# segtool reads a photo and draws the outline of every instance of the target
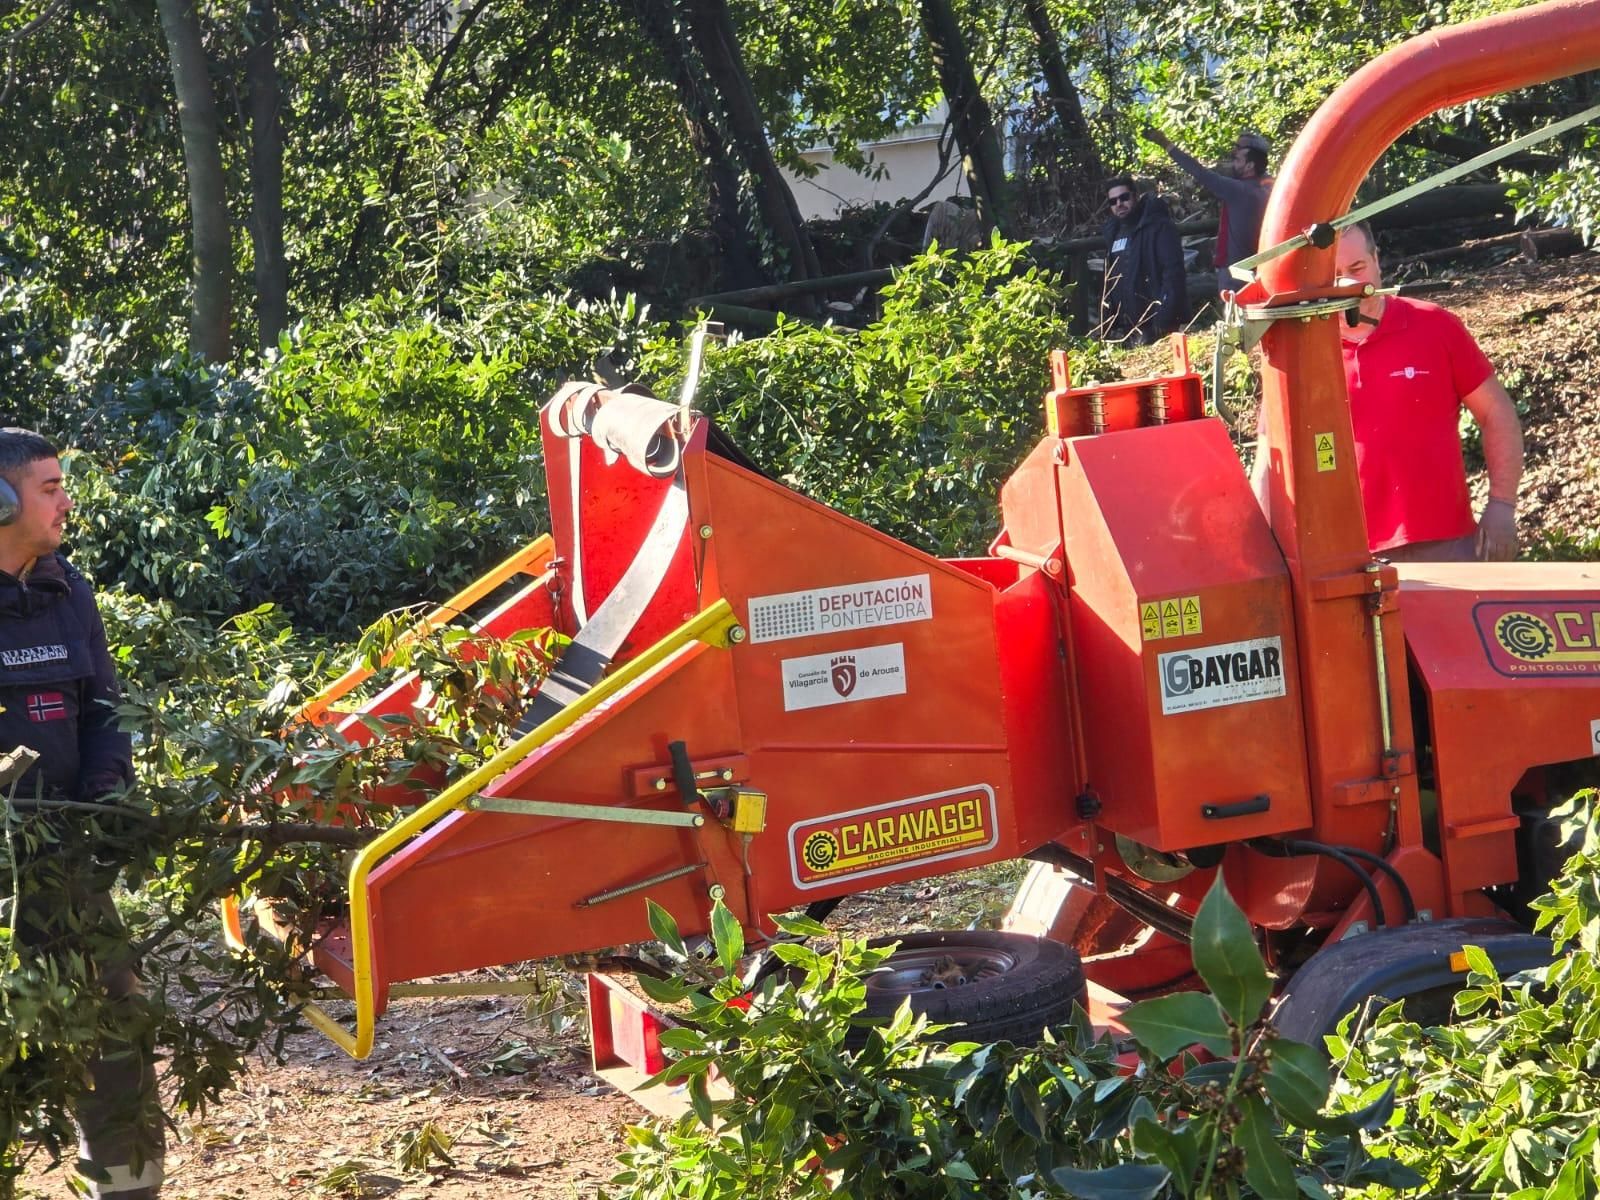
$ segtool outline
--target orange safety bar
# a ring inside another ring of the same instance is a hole
[[[449,599],[419,618],[380,659],[379,667],[390,662],[396,649],[454,620],[507,581],[519,575],[536,575],[545,569],[555,554],[554,541],[548,533],[539,536],[474,580]],[[294,722],[325,723],[332,719],[331,707],[375,673],[376,667],[358,663],[326,686],[296,713]],[[245,948],[239,898],[231,894],[220,901],[219,912],[225,943],[236,953]]]
[[[472,582],[455,595],[423,616],[395,642],[396,649],[450,622],[511,578],[522,574],[533,575],[543,570],[555,553],[554,542],[548,533],[537,538]],[[333,705],[374,673],[374,667],[358,664],[333,681],[302,707],[296,715],[296,721],[326,722]],[[386,665],[394,655],[392,650],[384,655],[379,665]]]

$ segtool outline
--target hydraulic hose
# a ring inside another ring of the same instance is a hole
[[[1336,848],[1357,859],[1370,864],[1383,872],[1394,884],[1399,894],[1405,913],[1407,923],[1416,921],[1418,913],[1412,892],[1402,873],[1391,863],[1376,853],[1355,847],[1339,846]]]
[[[1278,842],[1263,841],[1252,843],[1258,850],[1281,857],[1289,857],[1300,854],[1313,854],[1329,858],[1344,866],[1357,877],[1363,886],[1373,907],[1376,923],[1380,926],[1389,926],[1390,922],[1374,879],[1351,854],[1340,848],[1317,842],[1284,839]]]

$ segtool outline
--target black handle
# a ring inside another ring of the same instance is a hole
[[[1249,799],[1223,804],[1209,804],[1201,806],[1201,813],[1204,819],[1215,820],[1264,813],[1270,810],[1270,795],[1260,794]]]
[[[682,801],[687,806],[692,806],[702,799],[696,786],[693,767],[687,751],[686,743],[680,740],[668,743],[668,749],[673,771],[674,780]]]

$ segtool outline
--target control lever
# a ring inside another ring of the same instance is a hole
[[[667,747],[672,767],[674,782],[686,807],[702,802],[720,820],[725,820],[731,815],[732,805],[726,790],[718,794],[700,792],[696,784],[695,773],[684,741],[678,740],[669,743]]]

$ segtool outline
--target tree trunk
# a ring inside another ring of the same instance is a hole
[[[763,220],[780,245],[789,251],[791,276],[796,279],[812,278],[823,273],[793,195],[771,152],[767,133],[732,25],[725,0],[685,0],[684,15],[699,57],[720,98],[731,146],[754,180],[755,198]]]
[[[251,0],[246,20],[251,42],[244,58],[251,140],[250,172],[252,196],[251,234],[253,243],[259,347],[264,351],[275,347],[288,322],[288,278],[283,236],[282,184],[283,154],[280,116],[281,94],[275,54],[279,32],[275,0]]]
[[[1082,108],[1080,97],[1066,64],[1044,0],[1024,0],[1025,11],[1036,38],[1041,68],[1069,168],[1084,186],[1097,187],[1105,171]]]
[[[688,138],[699,162],[703,163],[708,190],[708,216],[712,232],[721,249],[723,285],[742,290],[766,281],[759,264],[759,251],[752,243],[739,208],[739,177],[715,122],[714,107],[678,31],[670,0],[634,0],[634,9],[647,39],[659,52],[681,101]]]
[[[1003,154],[990,109],[981,92],[968,55],[965,38],[949,0],[920,0],[922,24],[951,114],[952,123],[963,158],[963,166],[984,229],[997,229],[1006,237],[1011,233]]]
[[[215,100],[195,0],[156,0],[168,47],[178,108],[188,182],[192,237],[193,304],[190,329],[190,347],[193,352],[218,363],[230,358],[232,251]]]

